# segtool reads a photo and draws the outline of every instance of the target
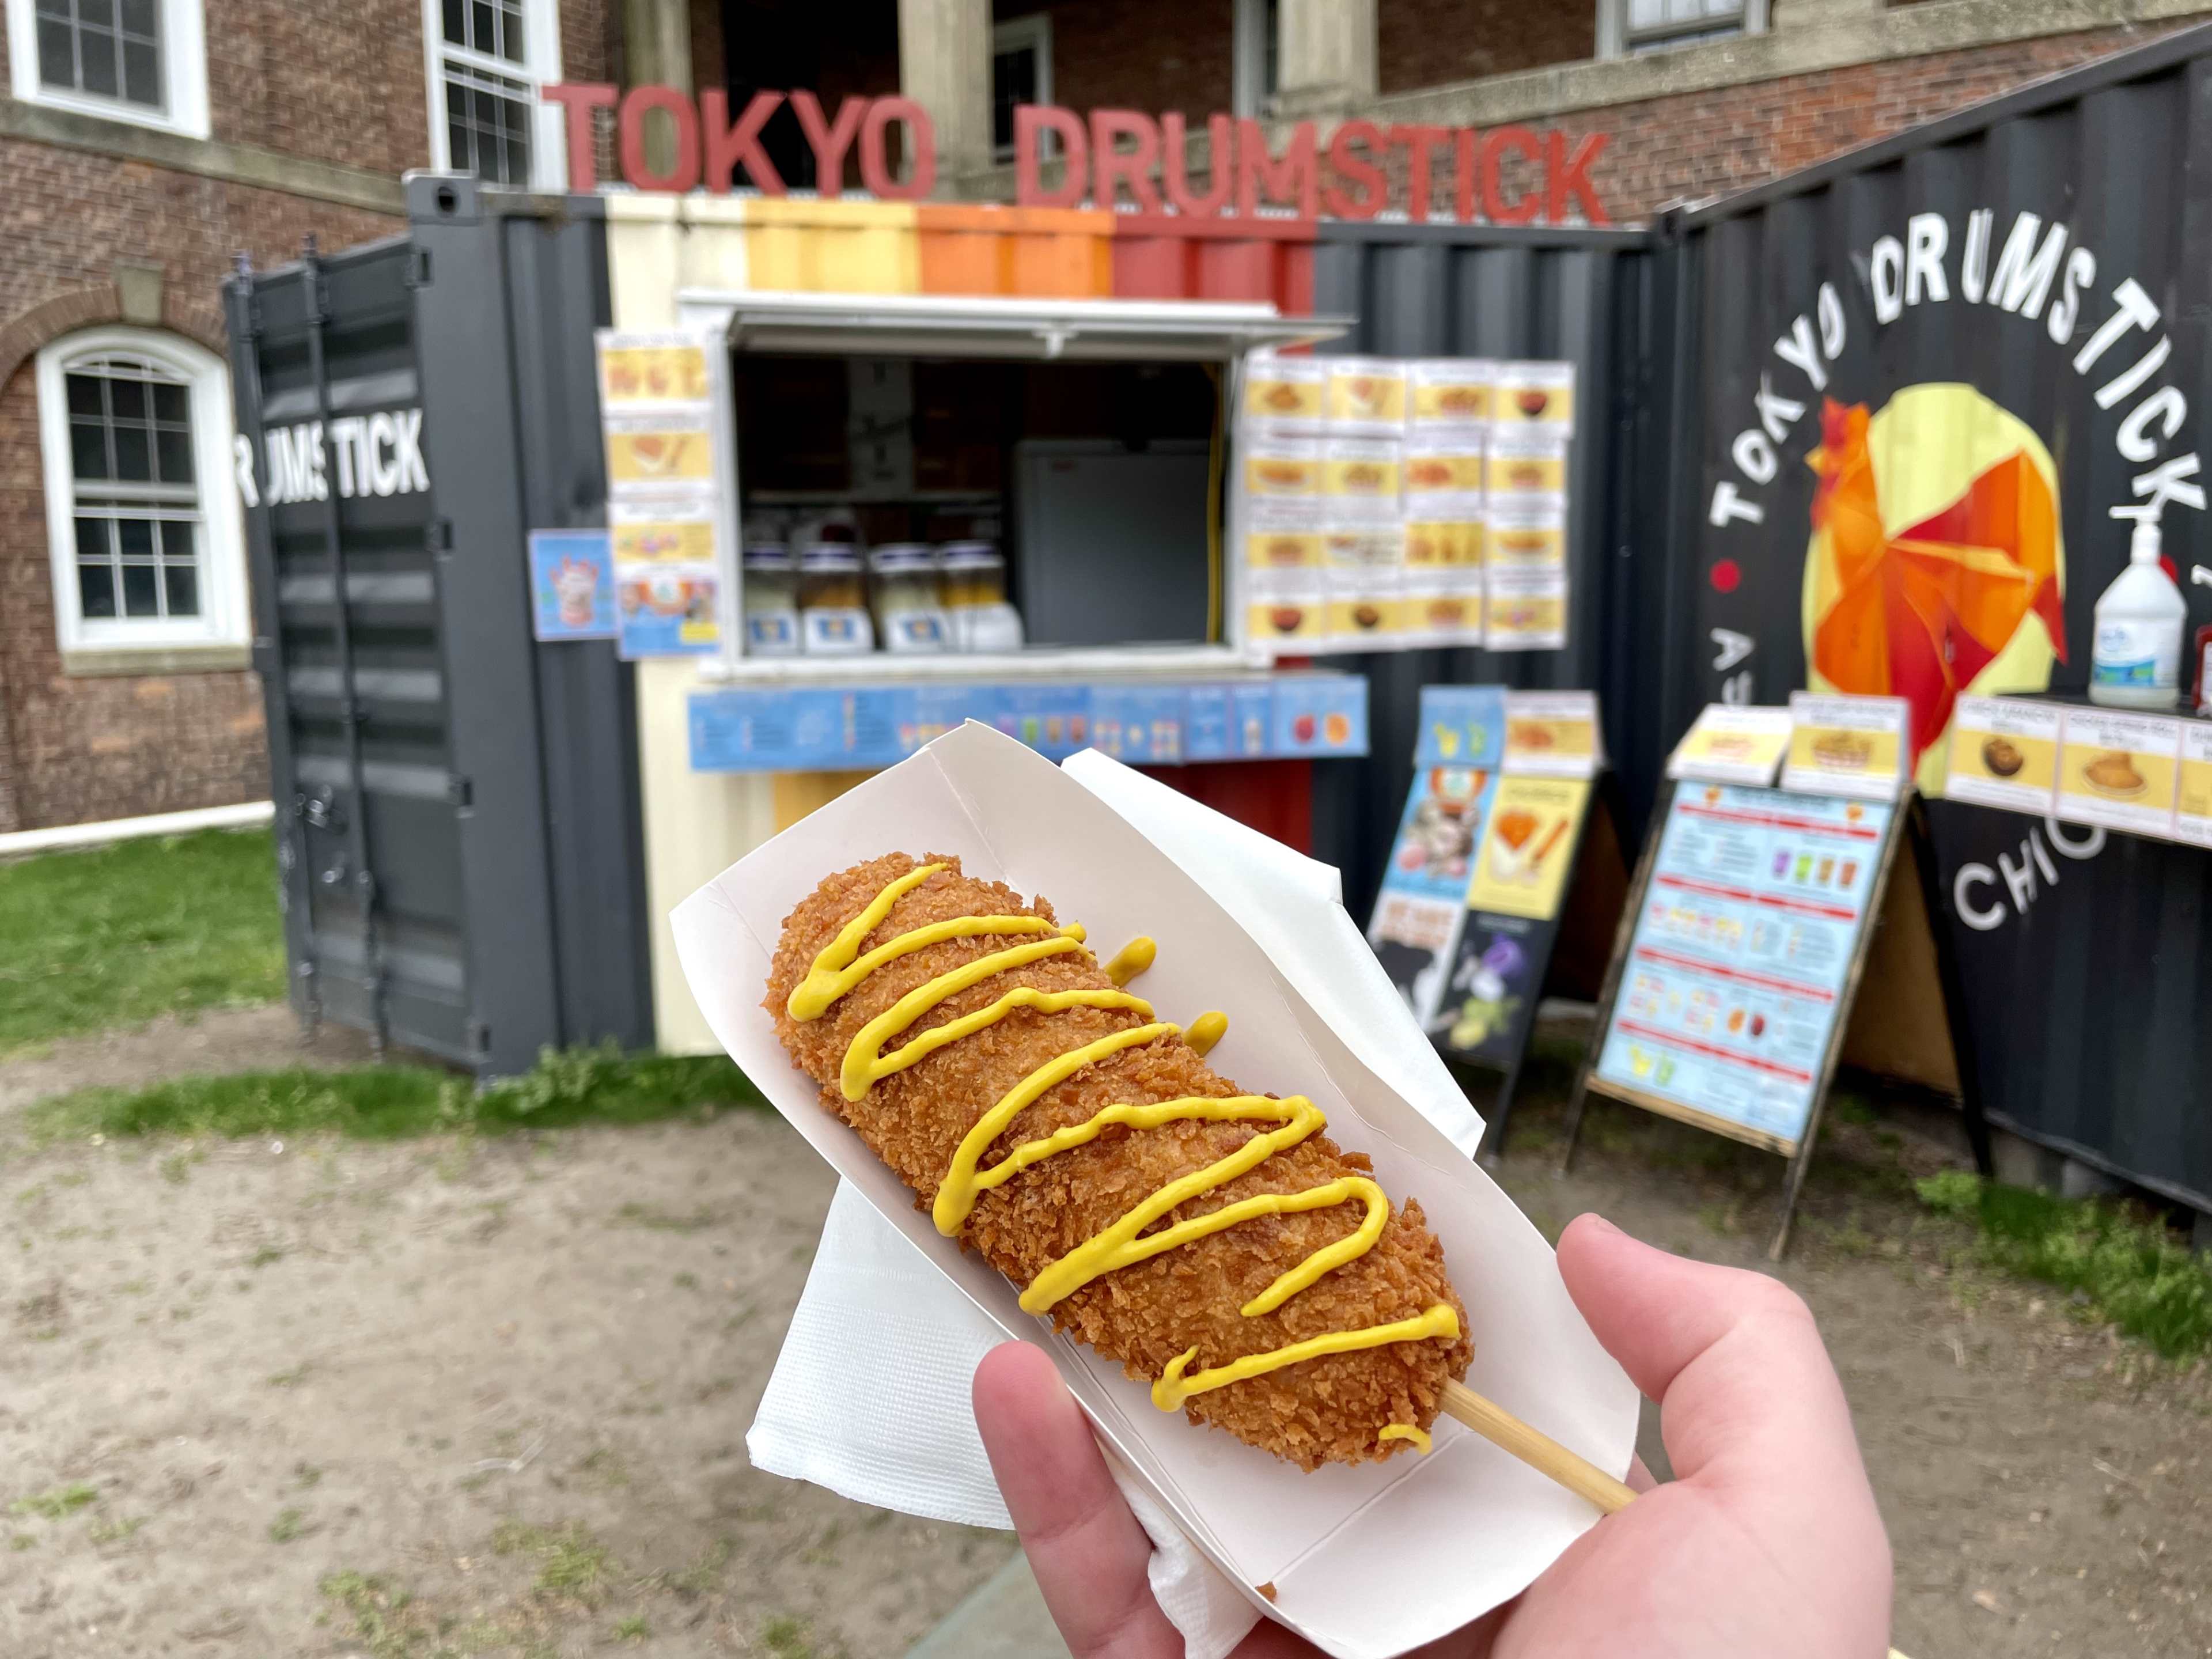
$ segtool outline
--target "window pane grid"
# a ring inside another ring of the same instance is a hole
[[[199,506],[192,456],[190,390],[181,378],[150,359],[112,353],[70,362],[63,373],[70,430],[80,615],[87,620],[154,621],[198,617],[200,613],[200,580],[198,567]]]
[[[495,183],[525,185],[530,181],[532,87],[526,82],[483,70],[449,55],[443,63],[449,164]]]
[[[526,0],[441,0],[442,38],[447,44],[486,58],[520,66],[526,62],[523,9]]]
[[[124,102],[157,111],[167,106],[161,70],[158,0],[35,0],[34,30],[40,84],[46,88]]]

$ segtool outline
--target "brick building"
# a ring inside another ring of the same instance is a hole
[[[535,86],[559,80],[727,87],[734,107],[752,90],[815,88],[824,98],[902,90],[929,109],[938,131],[942,188],[965,198],[1009,198],[1011,111],[1018,102],[1488,128],[1514,123],[1612,135],[1591,175],[1614,219],[1753,183],[2212,15],[2212,0],[362,0],[342,9],[290,0],[3,0],[7,93],[0,109],[0,831],[250,799],[267,790],[258,693],[248,669],[245,582],[216,290],[234,252],[264,262],[290,256],[310,231],[333,249],[397,229],[401,171],[455,165],[552,189],[562,185],[559,111],[538,106]],[[813,186],[811,153],[788,107],[769,125],[766,146],[791,185]],[[1449,160],[1439,160],[1437,199],[1449,201]]]
[[[611,48],[603,0],[362,0],[343,7],[280,0],[0,0],[7,24],[0,43],[0,832],[249,800],[268,794],[260,690],[248,666],[249,620],[219,288],[237,253],[264,263],[295,256],[307,234],[337,249],[400,229],[402,171],[454,161],[557,186],[562,159],[535,108],[536,82],[606,74]]]

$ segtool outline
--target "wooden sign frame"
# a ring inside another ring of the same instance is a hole
[[[1571,1170],[1589,1095],[1596,1093],[1781,1156],[1789,1160],[1780,1219],[1767,1256],[1778,1262],[1786,1248],[1798,1199],[1816,1145],[1828,1094],[1849,1038],[1865,969],[1894,902],[1918,903],[1929,924],[1936,921],[1937,879],[1923,802],[1909,788],[1897,802],[1838,999],[1835,1018],[1816,1076],[1802,1135],[1793,1141],[1595,1075],[1612,1023],[1628,956],[1656,866],[1657,851],[1681,786],[1670,781],[1657,802],[1621,915],[1599,1002],[1592,1039],[1578,1072],[1571,1102],[1561,1174]],[[1958,971],[1942,927],[1929,926],[1936,975],[1924,991],[1941,999],[1969,1136],[1978,1164],[1986,1173],[1990,1152],[1970,1046],[1961,1028]],[[1917,878],[1911,886],[1892,887],[1899,854],[1911,860]]]

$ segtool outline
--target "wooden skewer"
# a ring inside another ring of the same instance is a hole
[[[1634,1489],[1608,1475],[1586,1460],[1458,1382],[1446,1380],[1440,1407],[1444,1413],[1588,1501],[1606,1515],[1618,1512],[1638,1497]],[[1888,1659],[1905,1659],[1894,1648],[1888,1650]]]
[[[1634,1490],[1462,1383],[1446,1379],[1441,1401],[1443,1413],[1608,1514],[1618,1512],[1638,1497]]]

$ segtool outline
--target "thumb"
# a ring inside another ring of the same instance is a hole
[[[1560,1238],[1558,1263],[1568,1291],[1599,1340],[1647,1396],[1661,1403],[1663,1437],[1678,1479],[1772,1474],[1800,1482],[1800,1490],[1853,1492],[1872,1504],[1844,1394],[1809,1310],[1796,1292],[1763,1274],[1688,1261],[1639,1243],[1599,1217],[1584,1215],[1571,1224]]]

